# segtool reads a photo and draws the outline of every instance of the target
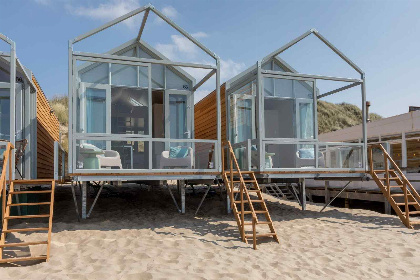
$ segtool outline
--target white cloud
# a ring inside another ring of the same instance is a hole
[[[171,35],[171,39],[172,43],[168,44],[157,44],[156,49],[170,59],[175,60],[187,55],[190,59],[195,58],[199,50],[197,46],[187,38],[182,35]],[[199,36],[204,36],[205,32],[198,32]]]
[[[174,19],[178,16],[178,12],[177,11],[174,7],[170,6],[164,6],[161,11],[164,15],[173,20]],[[164,21],[158,16],[157,15],[153,23],[160,24],[164,23]]]
[[[96,7],[88,6],[78,6],[66,5],[67,10],[72,14],[78,16],[101,20],[111,20],[128,13],[137,8],[141,6],[139,0],[109,0],[108,2],[100,4]],[[128,26],[131,27],[138,27],[139,23],[133,17],[122,22]],[[38,1],[49,1],[47,0],[35,0]]]
[[[178,13],[177,11],[174,7],[170,6],[166,6],[162,8],[162,13],[168,17],[172,19],[177,17]]]
[[[242,72],[245,68],[245,64],[243,63],[237,63],[230,59],[226,60],[221,59],[220,62],[220,67],[221,79],[223,82],[233,77]]]
[[[203,32],[199,31],[201,32],[198,32],[191,34],[193,37],[197,39],[202,38],[207,38],[209,35],[207,33]]]

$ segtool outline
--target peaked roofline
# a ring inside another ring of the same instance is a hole
[[[262,63],[278,55],[296,44],[310,35],[313,34],[335,53],[343,60],[361,75],[364,76],[364,72],[353,62],[339,50],[323,36],[315,29],[313,28],[291,41],[286,44],[280,48],[274,51],[262,59]]]
[[[139,43],[136,39],[132,39],[106,52],[105,54],[115,54],[138,44],[142,47],[143,47],[150,53],[154,55],[158,58],[164,60],[169,60],[169,59],[157,50],[142,40],[141,39]],[[178,66],[174,66],[168,65],[166,66],[170,68],[185,78],[191,81],[193,87],[195,85],[196,81],[196,79],[187,72],[180,67]],[[94,63],[90,62],[86,62],[80,66],[79,70],[86,68],[94,64]]]
[[[142,23],[140,27],[139,35],[137,37],[138,41],[140,38],[142,30],[143,31],[149,12],[151,11],[179,32],[185,37],[217,61],[220,59],[216,54],[211,51],[191,35],[179,26],[152,5],[149,2],[149,4],[134,10],[107,23],[75,38],[70,40],[70,44],[74,44],[83,40],[93,35],[113,26],[138,14],[142,12],[145,12]]]

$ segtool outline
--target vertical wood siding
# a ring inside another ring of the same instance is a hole
[[[32,78],[37,90],[37,153],[37,178],[54,178],[54,141],[59,141],[59,123],[58,119],[52,110],[48,101],[34,75]]]
[[[216,91],[213,91],[197,103],[195,104],[194,108],[195,130],[195,139],[210,139],[217,140],[217,112]],[[226,111],[225,88],[225,84],[222,84],[220,88],[221,108],[221,132],[222,140],[227,140],[226,135]]]

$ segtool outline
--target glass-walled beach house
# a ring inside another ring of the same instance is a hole
[[[0,41],[6,42],[7,50],[0,51],[0,164],[3,165],[3,159],[2,155],[5,150],[5,143],[11,142],[15,148],[12,152],[12,166],[16,166],[13,175],[17,179],[53,178],[54,174],[54,143],[59,140],[59,123],[46,98],[38,82],[35,78],[31,70],[25,67],[17,57],[16,52],[16,43],[6,36],[0,33]]]
[[[71,41],[69,47],[69,113],[70,117],[69,138],[69,172],[77,181],[112,180],[151,180],[215,178],[221,171],[219,155],[220,136],[213,139],[196,139],[194,131],[194,92],[212,76],[216,75],[216,88],[219,89],[219,58],[213,53],[151,5],[147,5],[112,21]],[[215,64],[211,65],[172,61],[142,40],[141,36],[148,16],[151,11],[215,60]],[[143,20],[137,37],[116,47],[107,53],[92,53],[73,51],[73,45],[89,37],[129,18],[143,12]],[[202,80],[197,82],[185,69],[189,68],[203,69],[209,72]],[[214,120],[220,127],[220,117]]]
[[[232,144],[239,162],[243,170],[253,170],[262,177],[279,178],[304,178],[328,176],[363,176],[366,169],[366,124],[365,101],[364,72],[359,68],[315,30],[310,30],[258,62],[253,66],[226,82],[226,137]],[[327,96],[341,92],[353,87],[359,87],[361,92],[363,113],[362,132],[363,138],[361,142],[323,142],[318,140],[317,101]],[[361,75],[361,79],[355,79],[305,74],[299,73],[277,56],[311,34],[315,35]],[[316,85],[319,80],[343,82],[343,86],[327,92],[320,92]]]

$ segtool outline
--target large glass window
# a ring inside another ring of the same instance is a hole
[[[108,84],[109,82],[109,64],[107,63],[96,63],[86,62],[80,66],[79,75],[80,73],[80,80],[83,82],[99,84]]]
[[[314,128],[315,124],[314,113],[313,90],[313,82],[308,80],[298,80],[275,78],[264,78],[264,114],[265,138],[287,138],[310,139],[314,139]]]
[[[148,122],[149,118],[148,107],[149,109],[148,91],[147,89],[127,88],[113,87],[111,91],[111,134],[127,134],[148,135],[149,133]]]
[[[249,139],[254,139],[256,135],[255,114],[255,85],[253,81],[232,93],[229,98],[230,108],[230,138],[233,143],[237,143],[245,141]]]
[[[10,140],[10,93],[9,89],[0,89],[0,139],[9,140]]]
[[[112,64],[111,67],[111,84],[113,85],[126,86],[137,86],[137,81],[138,77],[137,68],[136,66],[123,65],[117,64]]]

